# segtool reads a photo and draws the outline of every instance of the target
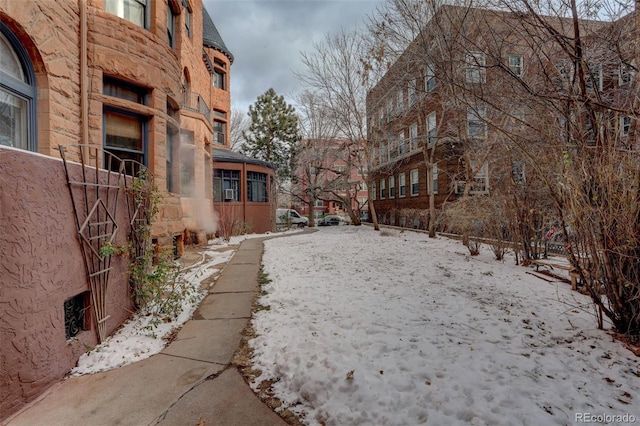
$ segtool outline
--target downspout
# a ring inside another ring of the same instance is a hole
[[[87,72],[87,23],[86,0],[78,0],[78,4],[80,12],[80,84],[81,134],[81,144],[88,144],[88,95]]]
[[[241,194],[242,194],[242,209],[243,221],[243,225],[246,224],[247,193],[248,190],[247,187],[246,164],[244,161],[242,164],[242,173],[241,190],[243,184],[245,187]]]

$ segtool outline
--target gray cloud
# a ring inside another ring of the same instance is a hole
[[[300,52],[311,51],[313,42],[321,42],[327,33],[334,33],[342,28],[351,29],[362,24],[365,19],[376,7],[383,4],[384,0],[204,0],[204,4],[212,18],[226,45],[233,54],[235,59],[231,69],[231,97],[233,107],[248,110],[248,106],[254,103],[257,97],[272,87],[290,103],[301,88],[292,71],[303,71],[303,66],[300,61]]]

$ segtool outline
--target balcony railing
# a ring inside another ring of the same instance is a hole
[[[203,114],[207,119],[207,121],[211,122],[211,111],[209,107],[201,95],[195,92],[183,92],[183,101],[182,108]]]

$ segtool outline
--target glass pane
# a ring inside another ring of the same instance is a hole
[[[145,22],[144,18],[145,12],[145,5],[139,1],[135,0],[105,0],[105,9],[106,11],[140,26],[144,27]]]
[[[140,151],[143,151],[142,127],[142,123],[138,118],[112,112],[105,112],[106,130],[106,146],[111,147],[117,147]]]
[[[22,67],[18,58],[10,44],[4,35],[0,34],[0,70],[5,73],[21,81],[25,81]]]
[[[11,94],[0,88],[0,145],[10,146],[22,149],[28,149],[27,112],[27,101],[23,99]]]

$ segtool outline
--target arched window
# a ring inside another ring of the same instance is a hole
[[[16,37],[4,23],[0,22],[0,145],[9,146],[27,150],[37,151],[36,134],[36,98],[35,75],[32,65],[25,50]]]

